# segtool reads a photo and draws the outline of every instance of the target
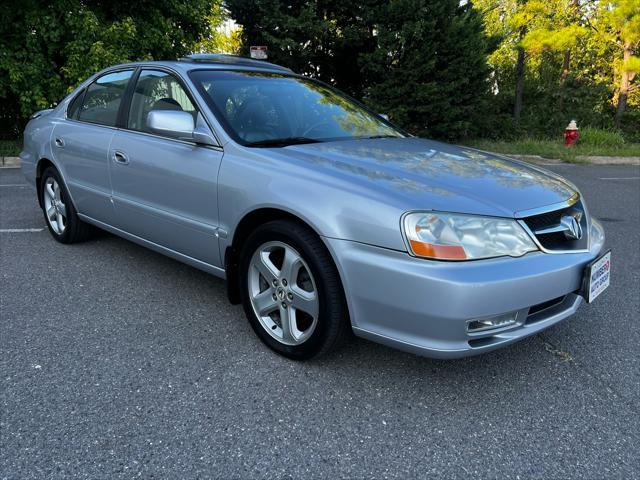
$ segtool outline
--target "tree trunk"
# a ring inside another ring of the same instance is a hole
[[[515,71],[515,94],[513,116],[513,122],[516,127],[519,125],[523,101],[523,87],[524,75],[525,53],[523,47],[518,47],[517,54],[517,59]],[[520,35],[520,40],[524,35],[524,29],[522,29]]]
[[[559,86],[558,109],[561,113],[563,108],[565,97],[565,86],[570,70],[571,54],[571,50],[567,48],[564,53],[562,68],[561,73]],[[579,21],[580,5],[579,0],[571,0],[571,23],[578,23]]]
[[[571,56],[571,50],[565,50],[564,55],[562,69],[560,79],[559,89],[558,106],[558,111],[562,112],[563,107],[564,103],[565,91],[565,84],[569,73]]]
[[[617,128],[621,128],[623,118],[626,107],[630,83],[631,77],[631,72],[627,71],[623,71],[622,74],[618,96],[618,100],[615,118],[615,125]],[[630,42],[625,42],[623,58],[625,65],[632,53]]]

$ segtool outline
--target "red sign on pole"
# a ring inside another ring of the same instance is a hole
[[[250,46],[250,54],[251,58],[256,59],[265,60],[268,58],[267,53],[267,46]]]

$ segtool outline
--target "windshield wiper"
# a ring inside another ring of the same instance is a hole
[[[292,145],[304,144],[313,143],[319,143],[322,141],[320,140],[307,137],[287,137],[285,138],[269,139],[253,142],[248,143],[247,146],[252,147],[282,147]]]
[[[371,135],[373,136],[368,136],[362,137],[360,138],[367,139],[371,139],[390,138],[400,138],[399,136],[395,135]]]

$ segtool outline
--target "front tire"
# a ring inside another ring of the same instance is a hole
[[[90,237],[93,232],[92,227],[84,222],[79,218],[75,209],[71,201],[70,196],[58,171],[53,167],[48,167],[43,173],[41,182],[40,183],[42,208],[47,226],[54,239],[61,243],[68,244],[85,240]]]
[[[247,240],[241,254],[240,272],[241,292],[244,309],[251,326],[262,341],[279,354],[295,360],[305,360],[324,354],[336,347],[344,337],[349,325],[347,308],[343,290],[336,267],[324,244],[313,231],[295,222],[281,220],[268,223],[257,228]]]

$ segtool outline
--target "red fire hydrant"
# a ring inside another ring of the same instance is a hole
[[[567,127],[566,127],[565,131],[563,135],[566,142],[564,142],[567,147],[570,147],[576,144],[580,137],[579,130],[575,120],[571,120]]]

